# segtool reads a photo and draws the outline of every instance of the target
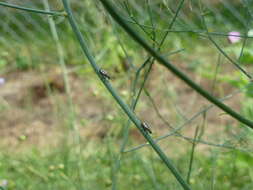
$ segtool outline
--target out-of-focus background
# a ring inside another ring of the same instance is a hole
[[[123,112],[95,74],[80,47],[66,17],[62,16],[49,16],[0,6],[0,118],[0,186],[9,190],[24,189],[123,189],[177,189],[181,188],[169,171],[150,147],[141,145],[147,143],[140,133]],[[139,90],[143,88],[135,110],[136,115],[151,126],[153,138],[167,137],[157,142],[193,189],[239,190],[253,189],[252,150],[253,135],[251,129],[240,123],[206,100],[156,61],[151,68],[149,62],[137,76],[138,70],[149,56],[109,15],[99,1],[72,0],[70,3],[79,26],[98,65],[109,73],[112,85],[118,90],[120,96],[131,106]],[[247,0],[184,1],[160,0],[124,0],[118,1],[114,0],[114,4],[126,21],[150,44],[172,63],[203,88],[248,119],[253,119],[252,87],[248,77],[252,74],[253,48],[252,2]],[[9,0],[4,2],[27,7],[45,10],[64,11],[61,0],[42,0],[38,1],[26,0]],[[142,85],[148,72],[148,76],[144,86]]]

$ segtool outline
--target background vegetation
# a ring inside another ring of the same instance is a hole
[[[1,113],[0,134],[0,185],[5,189],[174,189],[181,189],[181,187],[153,150],[147,146],[146,141],[120,108],[98,79],[82,52],[66,17],[62,16],[56,17],[30,13],[0,6],[1,21],[0,26],[0,72],[5,81],[0,87],[0,109]],[[83,35],[98,65],[109,73],[112,85],[118,90],[120,95],[128,104],[132,105],[147,76],[147,79],[135,110],[136,115],[151,126],[153,139],[168,135],[158,143],[178,169],[181,174],[193,189],[253,189],[252,130],[232,118],[203,98],[155,61],[151,68],[147,63],[138,76],[138,70],[149,56],[109,15],[100,2],[96,1],[71,1],[71,6]],[[251,36],[247,35],[252,27],[252,3],[247,1],[178,1],[162,0],[157,1],[145,0],[112,1],[127,22],[146,40],[172,63],[208,91],[247,118],[252,120],[252,86],[246,75],[233,65],[233,61],[250,75],[253,57]],[[64,11],[61,1],[50,1],[46,0],[35,2],[28,0],[7,2],[40,9],[47,9],[48,4],[51,10]],[[228,33],[232,31],[238,31],[243,37],[236,43],[229,43]],[[159,44],[168,30],[168,34],[160,50]],[[174,24],[168,29],[170,23]],[[182,8],[178,9],[181,2]]]

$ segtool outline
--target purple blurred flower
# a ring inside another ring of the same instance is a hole
[[[240,41],[241,40],[240,33],[241,32],[233,31],[231,32],[229,32],[228,35],[228,41],[233,44],[234,43],[236,43]]]
[[[5,79],[0,77],[0,85],[3,85],[5,83]]]
[[[8,183],[8,180],[4,179],[3,179],[0,184],[0,186],[5,187],[7,187]]]

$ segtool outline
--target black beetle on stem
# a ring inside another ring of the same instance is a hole
[[[105,70],[101,69],[100,68],[99,72],[104,78],[110,80],[111,78]]]
[[[151,134],[152,134],[152,132],[150,126],[148,126],[148,124],[144,122],[143,121],[141,125],[144,130],[145,131],[146,131]]]

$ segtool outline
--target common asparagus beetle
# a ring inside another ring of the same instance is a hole
[[[141,125],[144,130],[151,134],[152,134],[151,128],[150,127],[147,123],[143,122],[142,123]]]
[[[99,72],[104,78],[110,80],[111,78],[105,70],[101,69],[100,68]]]

